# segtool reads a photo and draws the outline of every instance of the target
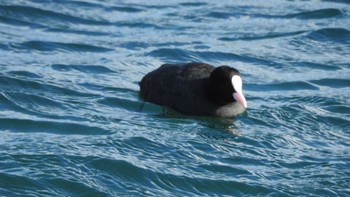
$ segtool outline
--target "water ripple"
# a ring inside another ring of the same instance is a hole
[[[32,91],[42,92],[43,90],[48,91],[54,94],[58,94],[65,95],[83,97],[95,97],[96,95],[83,92],[79,92],[75,90],[71,90],[71,89],[50,84],[37,81],[27,80],[18,78],[10,77],[5,76],[0,74],[0,81],[2,85],[0,85],[0,90],[5,91],[11,92],[12,90],[23,91],[34,92]]]
[[[314,40],[321,41],[339,42],[346,43],[350,40],[350,32],[348,29],[340,28],[324,28],[311,32],[308,36],[309,38]]]
[[[219,38],[219,40],[226,41],[234,41],[245,40],[250,41],[266,39],[271,39],[276,38],[293,36],[305,33],[307,31],[297,31],[295,32],[277,32],[269,33],[265,35],[250,35],[244,34],[243,36],[231,37],[223,37]]]
[[[155,184],[159,189],[164,189],[171,192],[179,192],[185,194],[190,194],[182,191],[188,191],[197,195],[204,194],[214,194],[219,192],[226,195],[233,195],[231,188],[240,188],[241,191],[237,191],[233,194],[241,195],[240,194],[247,192],[261,195],[270,193],[272,191],[270,189],[253,185],[246,183],[242,183],[234,181],[223,180],[212,182],[208,180],[201,178],[181,176],[176,176],[171,174],[155,172],[144,168],[141,168],[124,161],[108,160],[103,160],[99,159],[91,162],[92,167],[99,170],[103,173],[109,173],[104,169],[108,168],[109,169],[113,168],[116,173],[115,176],[119,177],[121,183],[126,184],[130,184],[135,185],[130,188],[131,192],[138,187],[144,188],[147,187],[152,188]],[[118,169],[124,169],[123,171],[119,171]],[[140,174],[142,178],[140,180]],[[207,183],[211,182],[211,184]]]
[[[178,62],[180,61],[184,62],[189,61],[197,62],[202,59],[204,59],[207,61],[214,61],[219,59],[223,61],[241,61],[246,62],[257,63],[267,65],[276,65],[277,67],[277,63],[266,59],[261,59],[261,58],[243,55],[239,55],[232,53],[221,52],[201,51],[193,51],[180,49],[176,48],[177,49],[167,48],[163,48],[155,50],[147,54],[151,56],[174,61]]]
[[[298,67],[304,67],[310,69],[324,70],[328,71],[329,69],[329,71],[336,70],[340,70],[341,68],[340,66],[334,65],[323,64],[310,62],[297,62],[293,64],[293,66]]]
[[[282,15],[262,14],[254,13],[256,14],[247,14],[243,12],[242,13],[238,12],[239,13],[235,12],[215,11],[211,12],[206,16],[221,19],[227,19],[231,17],[245,17],[247,16],[259,18],[264,18],[271,19],[273,18],[282,19],[286,18],[287,19],[295,18],[307,20],[305,19],[323,19],[328,18],[339,17],[343,16],[344,13],[340,9],[330,8],[326,8],[328,9],[323,9],[307,11],[297,13]]]
[[[30,133],[41,132],[58,134],[73,135],[105,135],[109,133],[109,131],[98,127],[85,125],[81,123],[61,122],[57,122],[52,120],[48,121],[43,121],[36,119],[31,120],[27,119],[12,118],[0,118],[0,125],[1,123],[0,130],[10,130],[14,132],[26,132]]]
[[[114,73],[116,72],[104,66],[98,65],[70,65],[58,64],[54,64],[50,66],[52,67],[52,69],[63,72],[70,72],[75,70],[78,71],[85,73],[103,74]]]
[[[350,80],[348,79],[338,79],[331,78],[327,79],[313,80],[311,82],[318,85],[323,86],[325,86],[335,88],[346,88],[350,87]]]
[[[307,19],[322,19],[326,18],[339,17],[343,15],[343,13],[340,9],[329,8],[325,9],[315,10],[310,11],[302,12],[294,14],[289,14],[282,17],[288,18],[292,18]]]
[[[16,50],[24,51],[28,51],[34,50],[46,52],[53,51],[60,51],[79,52],[106,52],[114,50],[102,47],[87,44],[69,43],[48,42],[48,41],[42,42],[44,41],[27,41],[29,42],[11,44],[11,47]]]
[[[288,91],[295,90],[293,91],[300,90],[319,90],[319,88],[307,82],[297,81],[293,82],[288,82],[269,84],[247,84],[247,90],[262,91]]]
[[[18,20],[28,23],[32,23],[34,22],[40,24],[45,24],[48,26],[52,26],[52,24],[58,24],[66,22],[74,24],[100,25],[109,25],[109,22],[101,21],[96,21],[92,19],[87,19],[75,16],[72,16],[68,14],[49,10],[46,10],[29,6],[7,5],[0,5],[0,15],[11,19]]]

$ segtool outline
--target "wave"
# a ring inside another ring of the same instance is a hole
[[[68,156],[59,155],[55,155],[51,153],[39,154],[26,154],[22,152],[17,154],[10,154],[5,156],[14,161],[10,163],[4,159],[3,165],[8,166],[9,171],[1,172],[0,177],[3,181],[0,185],[6,190],[2,189],[0,191],[2,195],[21,195],[44,196],[48,195],[53,196],[61,194],[70,195],[79,195],[86,194],[94,196],[104,196],[108,194],[97,189],[87,181],[81,177],[78,178],[74,176],[83,172],[78,170],[84,168],[84,159],[79,160]],[[45,175],[48,171],[55,174],[57,173],[57,176],[51,177]],[[40,171],[36,171],[34,170],[37,165],[40,165]],[[18,171],[21,173],[14,174],[13,171]],[[68,176],[61,176],[63,172]],[[77,165],[74,167],[69,165]],[[21,187],[21,191],[17,190]],[[79,161],[81,163],[74,163]]]
[[[113,49],[106,48],[104,47],[96,46],[89,44],[68,43],[53,42],[45,41],[26,41],[28,42],[18,43],[14,43],[10,44],[11,48],[23,51],[28,50],[30,53],[33,49],[34,50],[45,52],[58,51],[79,52],[104,52],[113,51]]]
[[[296,96],[284,97],[284,98],[289,100],[292,103],[297,103],[306,104],[317,105],[323,107],[330,106],[334,106],[341,105],[341,103],[340,102],[336,102],[334,99],[323,96],[317,95],[309,96],[306,95],[302,96]],[[284,99],[281,97],[277,97],[276,100],[280,99]]]
[[[172,61],[177,63],[182,62],[180,63],[191,61],[195,62],[208,61],[239,61],[265,65],[272,66],[279,66],[279,64],[275,62],[265,59],[261,59],[261,58],[243,55],[239,55],[232,53],[223,52],[201,51],[194,51],[176,48],[161,48],[152,51],[146,54],[150,56],[160,58],[166,60],[167,62]]]
[[[118,108],[125,109],[128,111],[140,111],[141,109],[142,104],[139,102],[131,101],[131,100],[114,97],[107,97],[98,101],[98,103],[114,108]]]
[[[52,64],[51,67],[54,70],[62,72],[79,71],[79,72],[95,74],[107,74],[116,73],[116,71],[110,69],[104,66],[100,65],[76,65],[58,64]]]
[[[306,11],[294,14],[288,14],[281,17],[284,18],[291,18],[308,19],[322,19],[326,18],[339,17],[343,15],[343,14],[342,10],[333,8],[326,8],[328,9],[323,9],[308,11]]]
[[[78,7],[81,9],[87,8],[90,9],[101,9],[105,11],[114,11],[130,13],[136,13],[145,11],[144,9],[137,7],[139,6],[134,5],[120,6],[116,6],[115,4],[106,2],[101,2],[95,3],[91,2],[77,1],[61,0],[63,1],[56,1],[55,4],[68,5],[74,7]]]
[[[250,35],[244,34],[243,36],[229,37],[222,37],[218,38],[218,40],[225,41],[236,41],[240,40],[249,41],[268,39],[276,38],[293,36],[305,33],[307,31],[297,31],[295,32],[273,32],[261,35]]]
[[[53,99],[42,95],[37,95],[28,93],[14,92],[0,93],[0,100],[2,104],[0,106],[2,110],[2,114],[0,117],[0,130],[7,130],[19,132],[44,132],[60,134],[64,134],[68,132],[67,134],[93,134],[105,134],[108,132],[101,128],[94,126],[89,126],[88,124],[89,119],[83,117],[79,117],[72,111],[78,106],[73,105],[69,102],[61,100],[57,98]],[[67,129],[69,128],[74,128],[71,130]],[[3,118],[2,116],[6,114]]]
[[[296,62],[292,64],[295,67],[302,67],[310,69],[324,70],[327,71],[333,71],[343,69],[340,66],[336,65],[331,65],[318,63],[310,62]]]
[[[65,191],[64,193],[65,195],[74,196],[86,195],[87,196],[108,196],[108,193],[101,191],[97,188],[95,188],[91,185],[87,185],[89,184],[85,182],[87,180],[69,180],[71,179],[65,177],[59,178],[60,177],[57,177],[53,178],[45,179],[41,180],[41,181],[48,185],[50,185],[54,188],[51,190]],[[57,192],[53,191],[52,191],[50,195],[57,195]]]
[[[58,25],[57,26],[57,27],[48,22],[47,24],[35,21],[29,20],[31,21],[26,21],[22,19],[16,19],[0,15],[0,22],[6,24],[16,26],[22,26],[29,27],[33,29],[42,29],[47,32],[53,32],[68,33],[85,35],[94,36],[105,36],[110,35],[110,33],[88,30],[79,30],[72,28],[63,28]]]
[[[322,0],[328,2],[342,3],[346,4],[350,4],[350,1],[348,0]]]
[[[306,20],[309,19],[323,19],[336,17],[340,17],[344,15],[343,11],[339,9],[333,8],[329,8],[325,9],[321,9],[317,10],[305,11],[297,13],[282,15],[261,14],[257,13],[243,13],[235,12],[217,11],[211,12],[205,16],[218,19],[228,19],[232,17],[237,17],[235,18],[243,17],[247,16],[251,18],[256,18],[277,19],[290,19],[294,18]]]
[[[99,21],[92,19],[88,19],[80,17],[70,15],[66,13],[59,12],[37,8],[29,6],[9,5],[0,5],[0,15],[3,17],[11,19],[9,20],[22,21],[26,23],[31,23],[45,25],[49,27],[53,26],[55,24],[67,23],[93,25],[109,25],[112,23],[105,21]]]
[[[310,82],[314,84],[316,84],[320,86],[324,86],[334,88],[349,88],[350,86],[350,79],[344,79],[326,78],[328,79],[311,80]]]
[[[187,2],[185,3],[180,3],[181,6],[185,6],[188,7],[186,6],[199,7],[208,5],[208,3],[202,2]]]
[[[9,18],[11,17],[1,16],[0,14],[0,22],[3,23],[15,26],[29,26],[33,28],[33,27],[40,28],[45,28],[46,26],[41,24],[30,21],[24,21],[19,19]],[[1,11],[0,13],[1,15]]]
[[[21,70],[23,71],[10,71],[7,73],[13,76],[18,76],[28,78],[34,78],[39,79],[43,77],[39,75],[32,72]]]
[[[92,17],[88,18],[79,16],[75,16],[70,13],[66,13],[54,11],[46,9],[33,7],[29,6],[9,5],[0,5],[0,22],[1,22],[16,26],[29,26],[33,28],[39,28],[48,29],[48,31],[58,31],[82,34],[94,35],[95,34],[100,34],[100,32],[95,32],[90,30],[86,32],[80,30],[76,30],[74,26],[75,25],[102,26],[129,27],[162,29],[170,27],[161,26],[156,24],[149,23],[145,21],[134,22],[126,21],[112,22],[108,20],[100,19],[96,19]],[[114,10],[132,13],[143,11],[137,8],[127,7],[112,6],[108,6],[104,8],[112,11]],[[68,26],[68,29],[64,28]],[[105,34],[102,32],[103,36]]]
[[[119,181],[122,185],[132,183],[133,187],[131,187],[129,191],[130,193],[142,190],[146,188],[150,194],[160,194],[156,191],[166,191],[184,195],[189,194],[203,195],[204,194],[221,194],[230,195],[234,194],[238,195],[242,195],[244,191],[248,191],[252,194],[269,194],[273,192],[279,193],[271,188],[269,188],[250,183],[244,183],[233,180],[216,180],[214,181],[209,178],[192,176],[190,175],[177,175],[159,172],[159,170],[154,171],[150,169],[122,160],[100,159],[92,160],[88,165],[97,170],[103,175],[110,176],[112,171],[114,177],[118,177]],[[231,171],[232,175],[236,171]],[[237,188],[233,191],[231,188]]]
[[[26,119],[14,118],[0,118],[0,130],[14,132],[43,133],[63,134],[66,135],[105,135],[110,134],[110,131],[104,129],[99,127],[94,126],[90,126],[83,123],[66,122],[62,122],[51,120]]]
[[[41,191],[45,191],[45,187],[40,181],[30,178],[28,178],[28,175],[22,174],[24,175],[12,174],[13,173],[0,172],[0,179],[4,181],[0,184],[1,188],[22,188],[24,184],[26,188],[26,195],[40,196]],[[6,195],[10,196],[15,194],[16,192],[17,191],[5,190],[1,189],[0,191],[2,195]]]
[[[109,7],[104,10],[108,10],[121,12],[132,13],[137,13],[145,11],[144,9],[132,7],[130,6],[109,6]]]
[[[227,19],[233,16],[237,16],[239,14],[235,14],[230,12],[226,12],[214,11],[216,12],[211,12],[206,15],[208,17],[220,19]]]
[[[0,75],[0,90],[3,91],[7,92],[11,92],[14,90],[18,91],[16,92],[28,93],[40,93],[44,92],[51,93],[54,95],[58,95],[74,97],[86,97],[90,98],[92,97],[96,97],[97,95],[70,89],[66,87],[63,87],[45,82],[25,79],[16,78],[16,77],[5,76],[1,74]]]
[[[110,36],[111,34],[109,33],[97,31],[85,30],[67,29],[61,28],[57,28],[54,27],[50,28],[45,28],[45,30],[43,31],[50,32],[55,32],[67,34],[75,34],[79,35],[96,36]]]
[[[55,110],[53,111],[63,110],[67,110],[67,105],[56,100],[51,99],[47,97],[40,95],[42,96],[27,93],[15,92],[10,92],[6,93],[3,93],[2,96],[3,96],[9,101],[13,104],[8,106],[17,106],[23,108],[21,109],[39,111],[43,109],[43,108],[47,108],[49,110],[47,111]]]
[[[252,91],[268,91],[266,92],[273,91],[287,91],[306,90],[318,90],[320,89],[316,86],[308,82],[298,81],[295,81],[291,82],[287,82],[268,84],[252,84],[246,83],[245,88],[246,89]]]
[[[122,27],[139,28],[147,28],[160,29],[158,30],[162,29],[166,29],[167,27],[159,25],[146,22],[142,21],[138,22],[133,22],[124,21],[120,22],[117,22],[113,24],[114,26],[118,27]]]
[[[342,43],[349,43],[350,41],[350,30],[343,28],[321,28],[323,29],[316,30],[309,33],[306,37],[313,40],[322,41],[326,41]]]

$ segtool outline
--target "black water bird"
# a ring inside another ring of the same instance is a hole
[[[185,64],[165,64],[144,76],[140,83],[140,95],[145,101],[172,108],[181,113],[189,115],[210,116],[227,117],[231,117],[244,112],[247,107],[247,103],[242,91],[242,80],[237,69],[227,66],[221,66],[217,67],[204,63],[189,63]]]

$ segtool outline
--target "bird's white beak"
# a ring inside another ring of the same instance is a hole
[[[234,99],[239,103],[246,108],[247,108],[247,103],[245,98],[243,94],[239,93],[237,93],[237,92],[233,94]]]

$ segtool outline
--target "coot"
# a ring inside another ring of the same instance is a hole
[[[140,93],[145,101],[172,108],[181,113],[191,115],[208,116],[231,117],[244,112],[247,107],[247,103],[242,91],[242,80],[239,71],[234,68],[227,66],[221,66],[217,67],[204,63],[189,63],[185,64],[164,64],[157,69],[149,73],[143,77],[140,83]]]

